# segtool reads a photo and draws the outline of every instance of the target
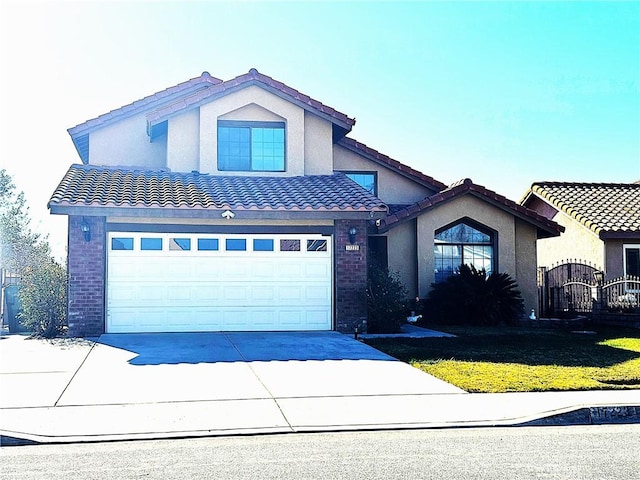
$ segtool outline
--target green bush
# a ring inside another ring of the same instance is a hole
[[[380,266],[374,262],[369,268],[368,274],[367,295],[368,333],[398,333],[407,316],[407,293],[406,289],[400,280],[398,274]]]
[[[22,307],[19,316],[19,322],[36,335],[51,338],[62,333],[66,322],[67,275],[65,269],[51,258],[48,258],[39,263],[34,263],[23,270],[18,296]]]
[[[480,325],[484,326],[505,325],[513,325],[524,311],[522,298],[516,282],[507,273],[494,273],[488,276],[484,270],[476,270],[473,266],[461,265],[457,274],[440,283],[432,284],[432,288],[424,302],[424,316],[420,323],[424,324],[432,322],[455,325]]]

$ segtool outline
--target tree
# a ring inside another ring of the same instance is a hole
[[[53,258],[47,238],[31,230],[28,209],[23,191],[18,193],[10,175],[3,168],[0,172],[0,267],[17,273],[21,278],[18,296],[22,309],[19,319],[22,324],[26,326],[36,334],[51,337],[61,332],[66,321],[66,298],[67,286],[66,269]]]

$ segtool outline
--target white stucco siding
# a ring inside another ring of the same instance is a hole
[[[259,175],[288,176],[295,176],[304,175],[305,133],[304,110],[297,106],[257,86],[251,86],[241,90],[222,97],[200,107],[200,172],[221,175],[236,175],[240,174],[255,175],[251,172],[233,172],[219,171],[217,167],[217,123],[219,119],[229,119],[249,121],[264,121],[264,110],[277,117],[286,124],[286,172],[260,172]],[[254,116],[257,112],[261,112],[258,117]],[[253,105],[246,110],[247,105]],[[261,110],[255,108],[259,106]]]
[[[497,270],[516,277],[517,273],[516,250],[516,231],[514,218],[511,214],[469,195],[465,195],[442,204],[419,217],[417,221],[418,237],[418,270],[420,295],[425,295],[435,279],[434,270],[434,239],[435,231],[461,219],[467,217],[497,232]],[[535,256],[528,260],[535,265]]]
[[[391,169],[381,166],[368,159],[338,145],[334,145],[333,154],[333,169],[336,171],[366,171],[377,172],[378,197],[386,203],[395,204],[409,204],[417,202],[436,192],[404,177]]]
[[[558,212],[553,219],[556,223],[565,227],[565,231],[558,237],[538,240],[537,253],[538,266],[544,266],[550,268],[553,264],[562,263],[569,259],[574,259],[592,262],[599,268],[605,268],[605,251],[604,244],[595,233],[566,215],[564,212]]]
[[[329,175],[333,173],[333,154],[332,123],[309,112],[305,111],[305,139],[304,143],[305,167],[305,175]]]
[[[124,119],[91,132],[89,136],[89,163],[94,165],[113,166],[127,166],[142,167],[152,169],[166,168],[167,148],[167,136],[162,136],[151,142],[146,132],[146,116],[142,114]]]
[[[167,166],[171,171],[180,172],[188,172],[199,169],[199,130],[200,120],[199,109],[194,109],[177,116],[173,117],[168,120],[167,146]]]

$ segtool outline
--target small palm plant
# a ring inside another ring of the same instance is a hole
[[[524,311],[522,298],[516,282],[507,273],[494,273],[487,275],[484,269],[478,270],[473,265],[461,265],[457,274],[440,283],[434,284],[425,301],[425,315],[422,321],[462,325],[513,325]]]

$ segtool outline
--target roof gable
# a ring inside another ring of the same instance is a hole
[[[209,88],[186,95],[173,103],[167,104],[148,113],[147,120],[149,127],[153,126],[189,109],[198,107],[215,99],[250,86],[257,86],[331,122],[334,127],[334,140],[339,139],[349,132],[355,123],[355,119],[351,118],[344,114],[268,76],[263,74],[252,68],[248,73],[240,75],[230,80],[219,83]]]
[[[532,201],[532,195],[540,198],[590,230],[601,238],[625,237],[629,235],[636,236],[640,235],[640,183],[589,183],[567,182],[537,182],[532,184],[531,188],[520,203],[530,205]]]
[[[379,231],[384,232],[399,224],[415,218],[442,204],[465,195],[472,195],[535,226],[538,231],[538,237],[543,238],[560,235],[564,228],[556,223],[521,205],[483,186],[475,184],[468,178],[455,183],[439,192],[421,201],[404,208],[385,218],[380,221]]]

